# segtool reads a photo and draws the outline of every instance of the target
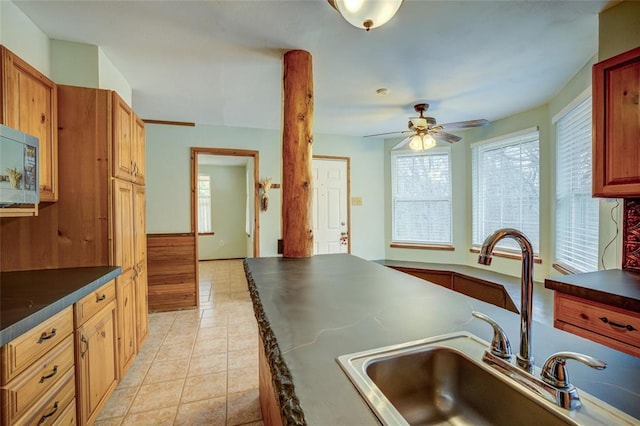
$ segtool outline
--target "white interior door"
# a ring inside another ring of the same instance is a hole
[[[343,253],[348,253],[348,245],[347,238],[349,234],[347,208],[348,204],[347,171],[347,161],[342,159],[327,159],[313,158],[313,216],[314,254]]]

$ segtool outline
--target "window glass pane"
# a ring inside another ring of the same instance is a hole
[[[581,272],[594,271],[598,269],[598,246],[599,202],[591,196],[592,174],[591,115],[591,96],[573,108],[558,120],[557,127],[556,207],[555,261],[574,270]]]
[[[198,233],[207,233],[212,232],[211,205],[211,197],[210,176],[206,175],[198,175]]]
[[[500,228],[515,228],[524,233],[530,240],[536,253],[539,251],[539,150],[538,131],[510,137],[484,144],[480,144],[472,148],[473,234],[473,245],[480,245],[489,234]],[[498,248],[519,250],[518,243],[511,239],[503,239],[497,244]]]
[[[392,154],[392,193],[393,203],[392,238],[394,242],[450,244],[452,240],[451,217],[451,188],[450,165],[450,148],[442,148],[419,153],[412,153]]]

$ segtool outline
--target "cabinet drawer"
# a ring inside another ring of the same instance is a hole
[[[110,301],[115,300],[116,292],[115,281],[113,280],[86,296],[75,304],[75,315],[76,327],[79,327],[106,305],[108,305]]]
[[[2,390],[2,407],[11,418],[20,418],[40,398],[57,384],[68,370],[74,366],[73,336],[69,335],[66,339],[9,383]]]
[[[53,424],[57,426],[74,426],[77,424],[76,419],[76,401],[74,398],[72,401],[66,408]]]
[[[73,332],[73,319],[72,308],[68,307],[62,311],[8,343],[0,349],[1,363],[3,375],[3,386],[32,364],[45,353],[53,348]]]
[[[586,300],[561,293],[555,292],[555,312],[556,320],[571,324],[585,329],[635,346],[640,347],[640,314],[624,310],[596,302]]]
[[[10,418],[8,424],[31,425],[53,425],[65,412],[69,405],[74,401],[75,395],[75,379],[74,370],[72,367],[64,374],[62,378],[51,391],[46,394],[22,417],[16,420]]]

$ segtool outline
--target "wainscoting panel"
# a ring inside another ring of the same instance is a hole
[[[148,299],[149,311],[166,311],[195,308],[198,306],[197,266],[196,251],[196,240],[193,232],[183,234],[147,234],[148,269]]]

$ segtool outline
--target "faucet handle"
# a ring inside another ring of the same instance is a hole
[[[559,353],[552,354],[545,362],[542,368],[541,376],[544,382],[556,388],[567,388],[571,386],[566,367],[566,360],[571,359],[576,360],[592,368],[600,370],[606,368],[606,363],[598,359],[584,354],[573,352],[557,352]]]
[[[493,330],[493,338],[491,344],[490,352],[501,359],[510,360],[512,355],[509,339],[503,329],[490,317],[480,312],[474,311],[473,310],[472,315],[477,318],[486,322],[492,326]]]

